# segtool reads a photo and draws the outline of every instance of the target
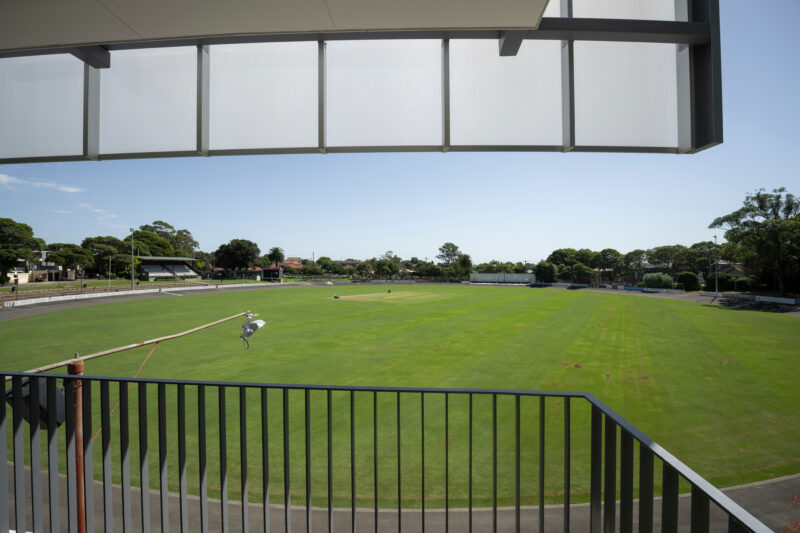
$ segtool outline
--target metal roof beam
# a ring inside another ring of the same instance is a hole
[[[65,53],[70,53],[98,68],[107,68],[111,60],[104,60],[109,51],[180,46],[194,46],[228,44],[310,41],[404,39],[497,39],[501,33],[523,32],[523,39],[546,40],[573,40],[635,42],[668,43],[696,45],[705,45],[711,42],[711,23],[704,21],[665,21],[575,18],[542,18],[538,28],[517,29],[500,32],[496,29],[455,29],[327,32],[317,33],[252,34],[145,41],[106,43],[94,46],[74,47],[56,47],[2,51],[0,57],[11,57]]]
[[[499,52],[500,56],[516,56],[521,45],[525,34],[525,30],[509,30],[505,31],[501,31],[498,41],[499,43]]]
[[[103,46],[96,45],[98,46],[87,46],[72,48],[68,50],[71,54],[93,68],[110,68],[110,57],[109,50]]]

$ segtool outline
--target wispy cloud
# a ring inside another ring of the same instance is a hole
[[[15,190],[15,186],[32,186],[36,188],[45,188],[54,189],[66,193],[79,193],[84,191],[81,188],[69,185],[61,184],[49,181],[27,180],[4,174],[0,174],[0,184],[9,190]]]
[[[83,192],[83,189],[73,186],[59,184],[51,182],[44,182],[34,181],[30,184],[37,188],[50,188],[58,190],[62,192],[69,193],[76,193]]]
[[[117,215],[108,213],[103,210],[98,208],[95,208],[90,211],[100,216],[99,217],[100,219],[111,218],[117,218]]]
[[[0,185],[1,185],[10,190],[14,190],[13,185],[23,184],[27,183],[22,180],[18,178],[4,174],[0,174]]]

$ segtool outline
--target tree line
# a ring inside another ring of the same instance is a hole
[[[414,257],[403,259],[390,250],[380,256],[360,261],[349,259],[341,263],[324,256],[314,260],[302,259],[302,272],[309,275],[329,274],[368,277],[394,277],[408,271],[419,277],[462,279],[474,271],[482,273],[521,273],[533,271],[540,282],[562,281],[580,283],[620,281],[630,283],[643,279],[647,271],[656,271],[678,282],[686,272],[708,278],[713,275],[717,258],[741,264],[756,288],[783,293],[800,292],[800,199],[780,188],[767,193],[763,188],[746,196],[742,208],[713,220],[708,228],[724,230],[725,243],[720,245],[705,240],[688,246],[678,244],[621,252],[611,248],[601,250],[558,248],[536,264],[495,260],[474,265],[470,256],[452,242],[446,242],[439,249],[436,262]],[[49,250],[47,260],[63,267],[96,274],[130,275],[131,234],[122,239],[111,236],[86,237],[80,244],[50,243],[36,237],[30,225],[0,217],[0,284],[6,283],[8,271],[17,265],[19,259],[34,261],[36,251]],[[174,257],[195,257],[196,267],[205,273],[216,267],[232,270],[242,270],[252,267],[277,268],[286,260],[283,248],[274,245],[264,256],[255,242],[244,239],[233,239],[211,252],[199,251],[198,244],[188,229],[178,229],[164,221],[154,221],[133,232],[134,246],[140,255]]]

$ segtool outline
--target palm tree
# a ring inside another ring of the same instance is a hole
[[[282,248],[275,246],[270,249],[267,256],[272,263],[274,263],[276,269],[278,269],[279,263],[283,262],[285,258],[284,252]]]

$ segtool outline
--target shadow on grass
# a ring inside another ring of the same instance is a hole
[[[728,298],[720,298],[717,304],[710,303],[701,305],[712,308],[740,311],[744,310],[749,311],[756,311],[776,313],[783,313],[800,312],[800,307],[792,305],[769,302]]]

